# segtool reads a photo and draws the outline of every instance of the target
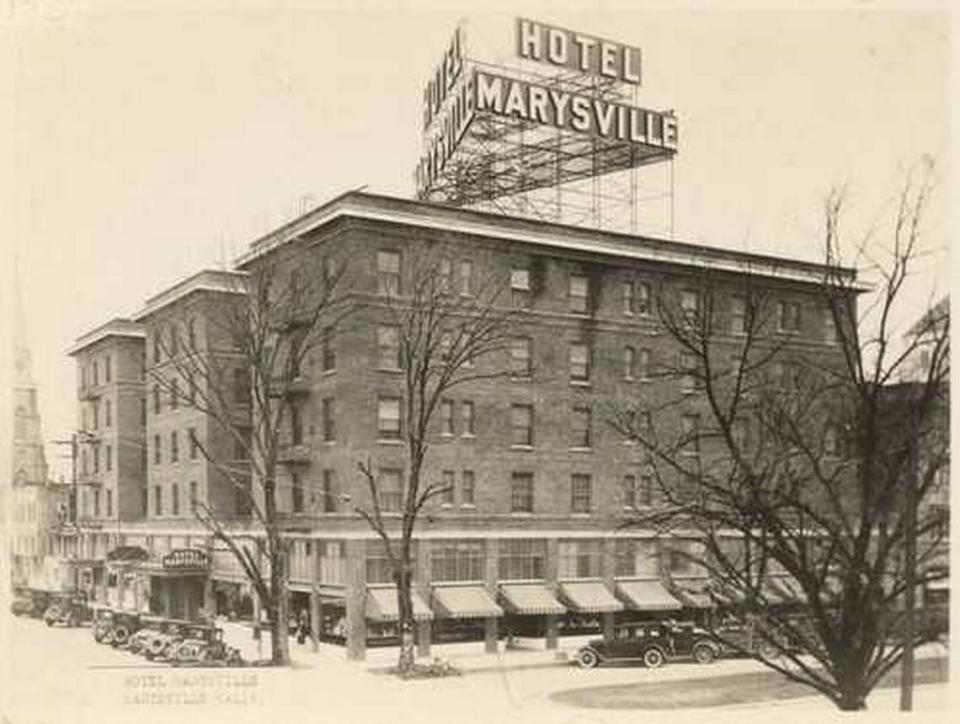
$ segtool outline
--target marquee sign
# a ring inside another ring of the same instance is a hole
[[[641,85],[641,51],[637,47],[519,17],[515,25],[515,53],[520,60],[552,66],[560,71],[555,77],[471,60],[467,55],[462,31],[457,28],[438,66],[423,90],[424,149],[415,173],[419,198],[439,198],[459,203],[553,185],[589,175],[596,176],[669,159],[677,151],[679,130],[675,113],[646,109],[628,101],[626,89],[633,91]],[[577,162],[591,153],[595,155],[588,172]],[[556,168],[554,179],[545,177],[544,168]],[[501,143],[499,152],[490,144]]]
[[[185,548],[183,549],[174,549],[162,558],[162,565],[163,569],[176,570],[190,569],[189,570],[209,568],[210,564],[209,558],[206,552],[199,549]]]

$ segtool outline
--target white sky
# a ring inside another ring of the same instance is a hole
[[[131,314],[145,298],[189,273],[237,255],[251,239],[291,215],[307,195],[316,204],[352,186],[409,197],[419,148],[420,92],[459,18],[512,42],[515,14],[638,45],[644,52],[644,83],[637,102],[649,108],[676,108],[680,121],[680,147],[676,165],[676,238],[816,260],[819,253],[821,199],[834,183],[849,182],[855,205],[850,230],[862,230],[894,189],[901,169],[926,153],[937,156],[944,181],[929,218],[930,247],[940,255],[928,257],[915,289],[918,312],[932,289],[944,290],[947,279],[950,54],[951,20],[929,2],[913,13],[870,2],[806,3],[819,11],[737,11],[731,3],[554,2],[259,2],[252,0],[157,1],[83,0],[4,0],[0,13],[0,92],[0,158],[10,153],[14,163],[0,169],[13,192],[9,212],[0,207],[0,247],[18,250],[22,294],[47,438],[63,436],[76,423],[73,363],[64,353],[77,336],[112,317]],[[0,313],[10,309],[10,256],[4,255]]]

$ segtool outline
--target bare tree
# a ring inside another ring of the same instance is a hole
[[[922,627],[912,628],[899,602],[945,572],[931,568],[945,535],[944,516],[930,507],[915,504],[926,497],[949,459],[946,425],[949,343],[946,305],[935,306],[904,339],[893,322],[905,312],[904,288],[920,252],[922,222],[932,185],[927,172],[919,182],[908,178],[899,194],[886,250],[874,235],[859,246],[857,262],[868,259],[879,280],[858,313],[856,300],[866,290],[841,262],[840,223],[845,206],[844,193],[832,193],[826,203],[826,257],[822,285],[806,292],[804,310],[823,313],[822,330],[833,346],[812,351],[792,339],[801,313],[760,277],[750,277],[747,288],[733,291],[704,277],[697,296],[679,300],[665,291],[657,300],[662,327],[677,350],[676,360],[660,367],[665,380],[678,380],[687,393],[649,404],[622,405],[611,414],[610,423],[645,449],[660,502],[651,514],[633,523],[689,531],[700,543],[703,553],[687,553],[712,577],[716,599],[732,603],[752,617],[767,654],[758,657],[767,666],[822,693],[843,710],[863,709],[872,687],[932,632]],[[918,378],[913,361],[921,352],[924,359]],[[916,373],[913,382],[899,383],[908,370]],[[798,606],[780,607],[784,594]]]
[[[268,622],[271,635],[271,662],[277,666],[289,663],[288,604],[289,549],[284,535],[285,517],[278,506],[281,467],[296,440],[294,429],[299,423],[301,393],[308,384],[304,367],[313,352],[327,343],[333,325],[344,316],[338,297],[344,267],[291,245],[253,260],[243,272],[220,273],[216,289],[191,296],[164,313],[154,315],[151,334],[164,362],[150,369],[156,395],[161,391],[174,403],[190,407],[208,416],[208,438],[191,433],[190,441],[219,475],[219,483],[235,497],[236,507],[230,511],[230,500],[216,502],[209,497],[190,500],[196,518],[233,554],[255,593]]]
[[[402,370],[398,408],[398,428],[393,432],[405,447],[405,479],[398,502],[388,500],[378,481],[377,471],[369,460],[358,463],[370,493],[370,504],[354,506],[380,538],[397,588],[401,645],[397,673],[406,677],[414,668],[414,616],[411,591],[413,575],[412,545],[416,526],[426,503],[450,490],[450,486],[423,478],[438,407],[455,390],[470,383],[500,378],[508,374],[507,365],[501,361],[510,343],[514,312],[501,300],[504,284],[494,278],[466,281],[473,289],[453,288],[453,272],[450,261],[429,250],[408,260],[412,271],[404,278],[405,289],[387,289],[382,303],[381,354],[393,357],[380,363]]]

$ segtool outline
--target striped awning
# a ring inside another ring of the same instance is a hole
[[[682,604],[673,596],[656,580],[617,581],[617,589],[620,594],[628,603],[630,609],[643,611],[653,611],[676,610],[682,608]]]
[[[437,615],[452,618],[475,618],[498,617],[503,615],[503,611],[482,586],[438,586],[433,588],[433,604]]]
[[[714,608],[715,604],[713,599],[708,591],[710,584],[710,579],[706,578],[699,579],[675,580],[673,583],[672,593],[688,608],[704,609]]]
[[[561,585],[561,596],[572,610],[581,613],[599,613],[619,611],[624,609],[624,605],[614,597],[601,581],[589,581],[587,582],[568,582]]]
[[[397,599],[397,591],[395,587],[371,587],[367,589],[365,613],[367,619],[384,622],[389,621],[395,621],[399,619],[399,603]],[[419,620],[429,620],[433,618],[433,612],[416,592],[411,591],[414,619]]]
[[[507,609],[512,613],[544,615],[549,614],[564,614],[566,609],[543,584],[501,584],[500,591]]]

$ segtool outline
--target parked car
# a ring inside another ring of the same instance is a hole
[[[55,594],[51,595],[51,603],[44,612],[43,616],[45,623],[49,626],[60,624],[70,627],[77,626],[92,619],[92,611],[88,603],[86,595],[81,592],[68,592],[70,593]]]
[[[658,668],[666,662],[677,659],[691,658],[698,663],[711,663],[720,653],[720,647],[711,637],[709,633],[689,622],[637,622],[615,626],[613,640],[594,639],[578,651],[576,659],[581,668],[593,668],[604,662],[614,660],[632,660],[641,661],[649,668]]]
[[[10,608],[12,613],[17,616],[27,616],[31,615],[34,608],[33,598],[28,590],[24,589],[18,589],[14,591],[14,597]]]

